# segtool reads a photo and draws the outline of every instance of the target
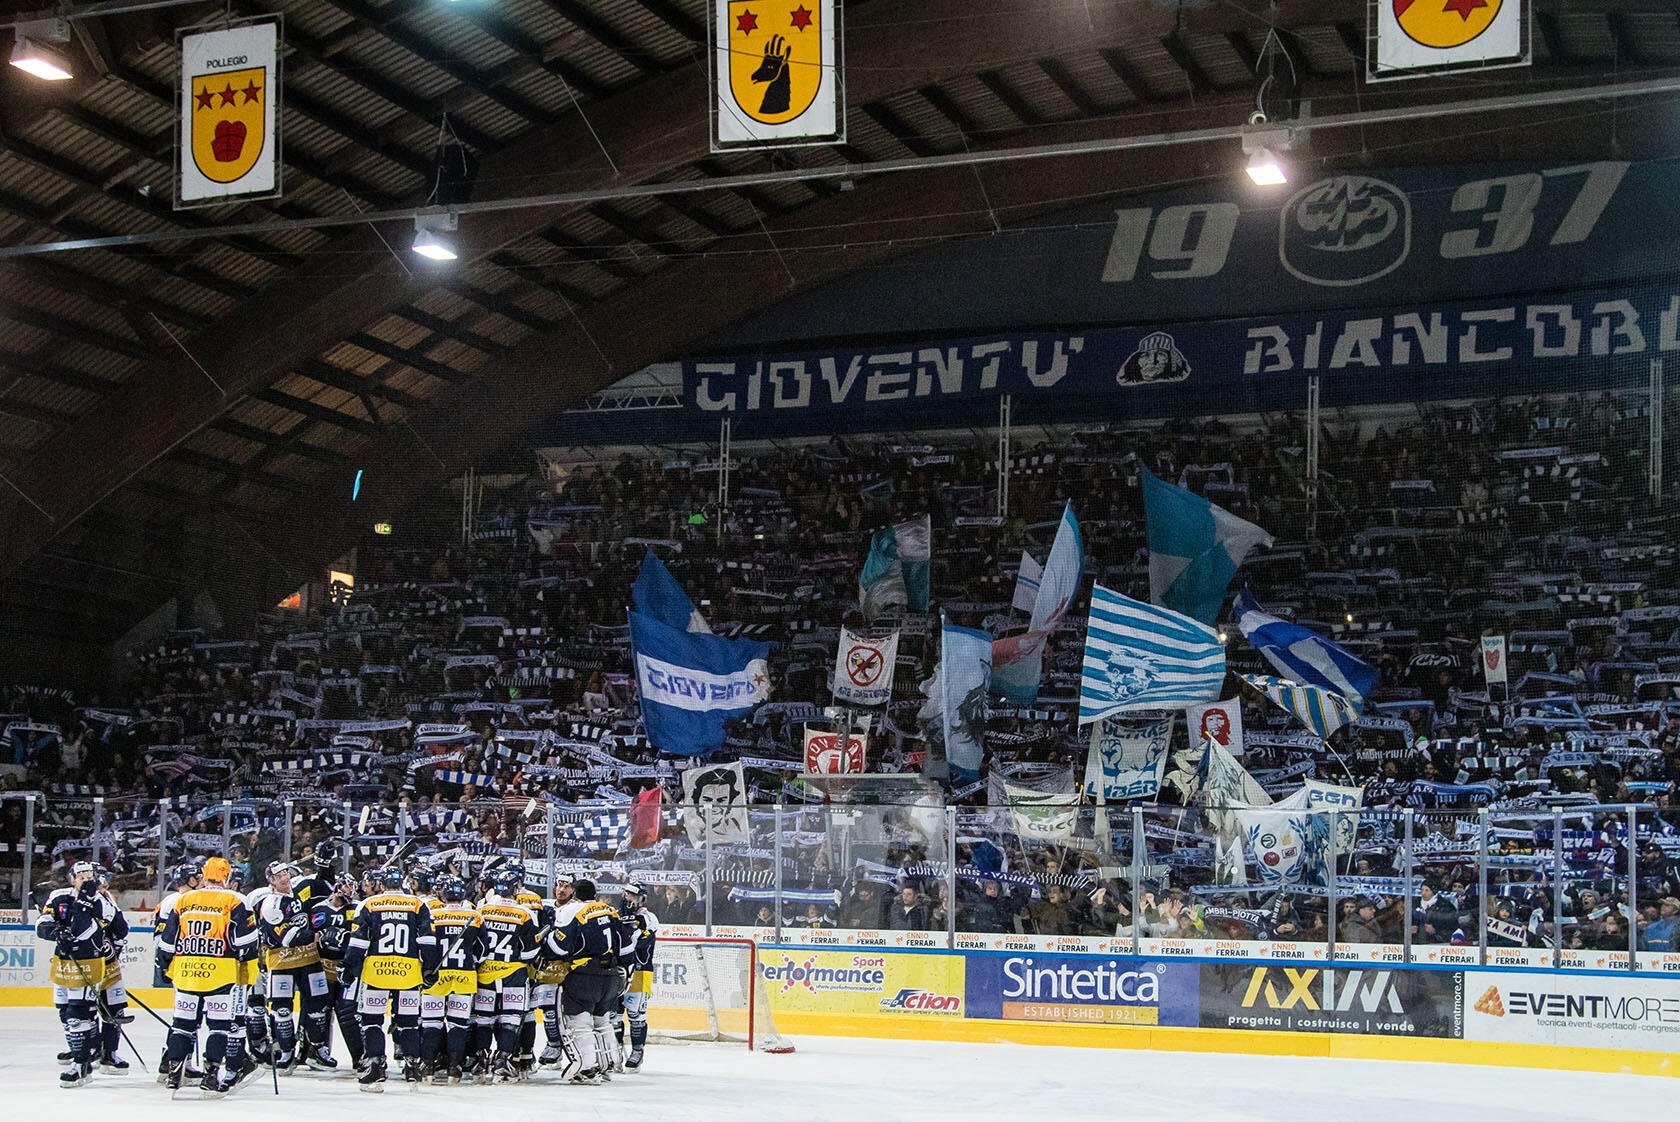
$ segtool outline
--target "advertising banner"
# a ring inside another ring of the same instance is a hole
[[[925,955],[819,950],[765,950],[759,962],[765,992],[777,1012],[960,1018],[965,1015],[964,961],[961,955]]]
[[[1093,1024],[1193,1026],[1197,1024],[1197,968],[1194,964],[1153,962],[1143,959],[1091,956],[1023,954],[1019,955],[977,955],[969,958],[967,978],[968,1016],[975,1018]]]
[[[1200,1026],[1214,1028],[1450,1038],[1462,1038],[1464,975],[1456,971],[1415,971],[1248,964],[1204,964],[1201,968]]]
[[[1468,972],[1465,976],[1465,1038],[1470,1040],[1672,1052],[1680,1051],[1680,979],[1591,975]]]

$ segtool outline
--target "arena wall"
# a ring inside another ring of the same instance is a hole
[[[1185,953],[1193,949],[1152,940],[1143,955],[1073,947],[1073,941],[964,935],[969,942],[991,941],[990,949],[760,942],[759,971],[779,1031],[790,1038],[833,1036],[1446,1062],[1680,1077],[1680,977],[1660,971],[1378,962]],[[0,1006],[49,1005],[48,950],[26,925],[0,925]],[[653,1027],[692,1028],[693,1011],[681,1008],[689,980],[670,967],[656,975]],[[137,915],[124,957],[124,976],[134,982],[151,980],[152,932]],[[169,992],[144,985],[129,991],[155,1009],[168,1007]],[[1264,948],[1269,954],[1306,955],[1302,944]],[[895,933],[856,933],[867,939],[905,936]]]

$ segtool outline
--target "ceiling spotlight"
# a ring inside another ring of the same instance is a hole
[[[440,208],[418,213],[414,216],[415,234],[411,247],[414,253],[434,261],[453,261],[459,257],[453,233],[457,230],[457,216],[451,211]]]
[[[11,65],[39,79],[49,81],[62,81],[74,77],[69,57],[63,51],[47,45],[49,43],[68,43],[70,35],[68,22],[60,19],[23,22],[16,28],[14,45],[10,58]]]
[[[1287,174],[1283,165],[1276,154],[1269,148],[1261,146],[1251,153],[1247,165],[1247,174],[1257,186],[1275,186],[1287,183]]]

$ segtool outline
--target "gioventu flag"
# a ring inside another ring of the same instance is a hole
[[[768,644],[684,632],[635,611],[629,613],[633,655],[644,722],[650,742],[660,750],[674,755],[703,756],[723,746],[725,721],[743,716],[769,697]]]
[[[1287,679],[1296,683],[1317,686],[1338,694],[1351,701],[1361,701],[1377,684],[1379,672],[1344,648],[1306,628],[1263,612],[1246,589],[1238,596],[1234,606],[1239,628],[1252,645]]]
[[[1097,584],[1093,590],[1082,672],[1079,723],[1086,724],[1121,711],[1183,707],[1218,697],[1226,672],[1225,651],[1215,630],[1173,611],[1134,600]]]
[[[1270,545],[1274,539],[1265,530],[1236,516],[1187,489],[1165,482],[1144,467],[1141,472],[1147,527],[1151,597],[1154,602],[1210,625],[1217,619],[1229,583],[1248,554],[1258,545]]]
[[[710,626],[658,556],[649,548],[644,556],[638,576],[632,587],[632,594],[636,610],[668,626],[691,633],[710,634]]]
[[[1029,705],[1036,701],[1042,673],[1043,653],[1049,637],[1059,626],[1078,589],[1083,571],[1083,546],[1082,535],[1070,501],[1066,504],[1048,559],[1040,573],[1027,632],[994,642],[992,681],[993,692],[1017,704]]]
[[[859,579],[860,607],[865,620],[873,620],[895,606],[919,613],[927,612],[930,600],[931,544],[931,516],[924,515],[874,532],[869,552]]]

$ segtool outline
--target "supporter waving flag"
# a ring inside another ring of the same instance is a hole
[[[633,610],[629,615],[633,655],[644,723],[650,741],[662,752],[695,757],[708,754],[723,746],[725,721],[743,716],[769,697],[768,644],[684,632]]]
[[[1228,585],[1246,556],[1258,545],[1270,545],[1274,539],[1266,531],[1185,488],[1165,482],[1143,467],[1141,474],[1147,525],[1151,598],[1156,603],[1210,625],[1219,614]]]
[[[1239,627],[1245,637],[1286,679],[1296,683],[1320,687],[1359,703],[1377,684],[1379,672],[1338,644],[1304,627],[1263,612],[1248,590],[1244,589],[1237,598],[1234,607]]]

